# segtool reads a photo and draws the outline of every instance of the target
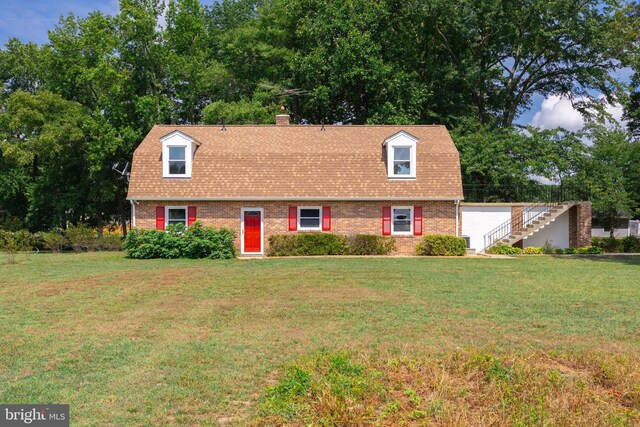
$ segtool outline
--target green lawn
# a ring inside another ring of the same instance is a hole
[[[0,403],[70,403],[73,425],[194,424],[205,425],[263,423],[266,388],[279,382],[286,367],[322,352],[349,352],[361,360],[371,357],[421,358],[431,354],[443,357],[458,351],[513,357],[534,354],[563,355],[572,360],[587,357],[625,359],[626,378],[637,376],[637,366],[627,362],[640,359],[640,259],[522,257],[513,259],[343,258],[314,258],[216,261],[204,260],[130,260],[120,253],[89,253],[85,254],[33,255],[10,266],[0,254]],[[638,410],[640,390],[632,387],[630,405],[621,404],[620,413]],[[624,416],[610,423],[630,423]]]

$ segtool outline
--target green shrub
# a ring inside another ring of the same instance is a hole
[[[466,241],[462,238],[449,235],[430,235],[425,237],[416,245],[416,254],[420,255],[437,256],[464,256],[466,253]]]
[[[347,236],[347,242],[350,255],[386,255],[396,250],[397,249],[396,240],[392,237],[372,235],[362,234],[355,234],[357,235]]]
[[[542,254],[543,252],[543,248],[541,247],[527,247],[521,252],[524,254]],[[562,252],[562,249],[559,250]]]
[[[267,252],[267,256],[299,256],[322,255],[345,255],[349,253],[349,249],[346,236],[328,233],[298,233],[300,234],[274,235],[269,237],[269,248]]]
[[[69,225],[65,231],[65,236],[71,246],[75,252],[80,252],[84,250],[93,250],[96,246],[96,233],[84,224],[81,223],[76,225]]]
[[[640,237],[633,236],[629,236],[622,239],[622,244],[623,252],[628,253],[640,253]]]
[[[557,249],[553,246],[552,241],[547,239],[543,244],[543,245],[541,248],[541,252],[544,254],[551,254],[555,253],[555,249]]]
[[[554,254],[560,254],[558,255],[564,254],[566,253],[564,249],[560,248],[555,248],[554,250]]]
[[[42,239],[46,248],[50,250],[54,253],[60,253],[64,247],[68,244],[67,238],[58,230],[47,232],[41,234]]]
[[[578,253],[576,249],[569,247],[571,248],[566,248],[563,250],[564,254],[574,254]]]
[[[522,253],[522,249],[520,248],[510,246],[503,243],[499,243],[489,248],[487,252],[491,254],[512,255],[517,255]]]
[[[170,225],[166,231],[158,230],[144,230],[134,229],[129,232],[125,240],[124,245],[129,257],[140,259],[163,258],[196,258],[227,259],[235,257],[235,250],[234,245],[235,231],[223,227],[219,229],[211,227],[203,227],[199,221],[185,229],[183,225]]]
[[[9,231],[0,230],[0,250],[4,250],[10,252],[30,251],[39,246],[41,237],[38,233],[32,233],[27,230]]]
[[[121,235],[117,234],[105,234],[97,239],[97,246],[99,250],[108,251],[119,251],[123,250],[123,239]]]
[[[595,246],[588,246],[586,247],[578,248],[577,251],[578,254],[601,254],[605,252],[602,248]]]
[[[640,253],[640,237],[630,236],[623,238],[608,238],[596,237],[592,238],[592,246],[601,247],[606,253]]]
[[[597,237],[593,237],[591,242],[591,246],[601,247],[605,252],[612,253],[617,253],[624,252],[624,249],[622,239]]]

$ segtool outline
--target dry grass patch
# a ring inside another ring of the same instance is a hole
[[[354,425],[429,425],[452,426],[553,425],[557,426],[636,425],[640,422],[640,357],[593,353],[552,354],[538,351],[526,353],[496,355],[491,352],[459,351],[443,356],[430,355],[418,358],[359,354],[346,352],[318,353],[288,365],[275,385],[268,388],[260,404],[260,416],[253,421],[253,425],[314,425],[331,426]]]

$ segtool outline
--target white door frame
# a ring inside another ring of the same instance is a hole
[[[241,254],[246,255],[264,255],[264,208],[247,208],[243,207],[241,210]],[[260,220],[261,233],[260,252],[245,252],[244,247],[244,217],[247,211],[260,211],[261,221]]]

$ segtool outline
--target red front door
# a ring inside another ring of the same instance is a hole
[[[261,211],[255,210],[244,211],[244,253],[262,253],[261,242]]]

